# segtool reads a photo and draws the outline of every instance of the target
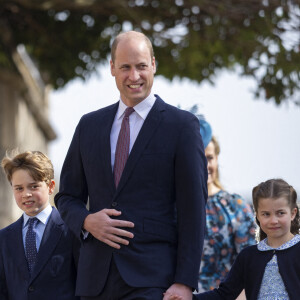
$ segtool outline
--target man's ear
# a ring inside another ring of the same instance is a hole
[[[111,74],[113,76],[115,76],[115,67],[113,62],[111,61],[113,60],[110,60],[110,64]]]
[[[152,62],[153,74],[157,73],[156,72],[156,64],[155,57],[152,58]]]

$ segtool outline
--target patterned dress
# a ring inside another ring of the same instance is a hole
[[[255,244],[255,232],[256,226],[254,220],[254,216],[251,208],[238,194],[230,194],[222,190],[212,196],[208,197],[206,209],[206,234],[198,281],[198,292],[208,291],[219,286],[219,284],[227,274],[231,267],[238,253],[247,246]]]
[[[268,263],[266,267],[260,289],[259,293],[258,300],[290,300],[283,281],[279,271],[277,260],[276,251],[272,258]],[[258,244],[258,249],[261,251],[265,251],[274,250],[278,251],[286,249],[295,245],[300,242],[300,235],[295,235],[294,238],[277,248],[270,247],[267,243],[267,239],[265,239]]]

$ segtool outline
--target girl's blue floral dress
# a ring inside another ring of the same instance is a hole
[[[288,300],[290,299],[287,292],[283,281],[279,271],[277,260],[276,252],[274,251],[274,255],[267,265],[265,270],[259,293],[258,300]],[[258,245],[258,249],[261,251],[277,250],[276,251],[284,250],[289,248],[300,242],[300,235],[295,235],[294,238],[277,248],[273,248],[267,244],[267,238],[261,241]]]
[[[222,190],[212,196],[208,197],[206,208],[206,234],[198,281],[198,292],[208,291],[219,286],[219,284],[227,274],[231,267],[238,253],[247,246],[255,244],[255,233],[256,227],[253,212],[250,206],[238,194],[231,194]]]

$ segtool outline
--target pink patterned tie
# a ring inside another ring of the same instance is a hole
[[[125,111],[120,130],[117,143],[115,155],[114,170],[114,176],[116,188],[118,185],[129,154],[130,134],[129,119],[129,115],[135,110],[131,107],[127,107]]]

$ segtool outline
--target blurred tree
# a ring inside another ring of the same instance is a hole
[[[153,42],[158,64],[158,73],[170,79],[175,76],[189,78],[198,82],[205,80],[212,82],[220,69],[232,69],[238,66],[239,74],[253,76],[257,83],[256,95],[274,100],[278,104],[287,99],[297,102],[300,86],[300,9],[299,0],[133,0],[0,0],[0,67],[14,69],[16,62],[13,58],[13,54],[18,44],[24,44],[29,54],[34,58],[46,83],[50,83],[56,88],[61,87],[76,76],[86,79],[95,70],[97,65],[106,61],[110,50],[110,39],[123,30],[131,29],[143,31]]]

